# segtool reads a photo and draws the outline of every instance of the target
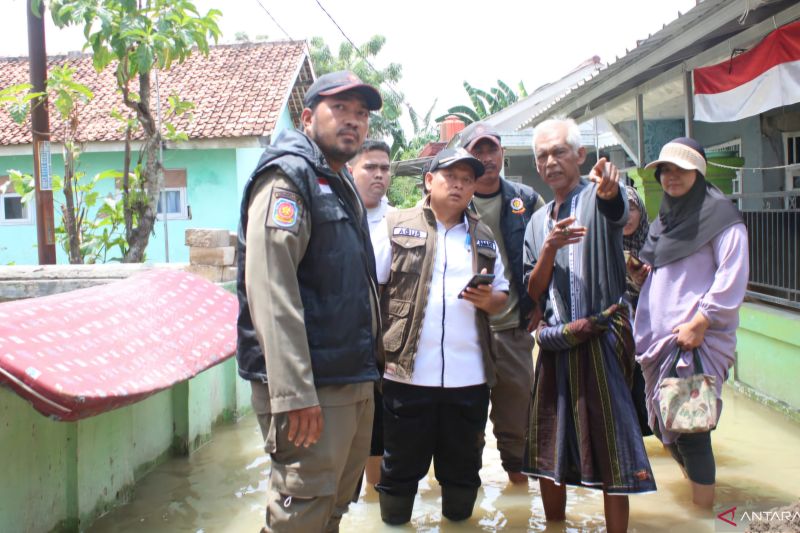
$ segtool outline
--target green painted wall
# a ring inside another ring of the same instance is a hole
[[[2,474],[0,485],[0,523],[3,527],[12,526],[12,531],[48,531],[68,516],[68,463],[70,462],[67,443],[69,425],[56,423],[34,412],[27,402],[6,389],[0,387],[0,470]]]
[[[237,190],[240,198],[247,180],[252,173],[264,151],[261,146],[256,148],[240,148],[236,150],[236,164]],[[274,140],[281,131],[294,128],[288,108],[285,108],[271,136],[271,140]]]
[[[168,150],[164,152],[164,168],[187,168],[187,203],[191,206],[192,220],[168,220],[167,225],[167,233],[169,241],[169,262],[188,262],[189,251],[184,242],[184,231],[189,228],[216,228],[233,230],[237,227],[239,215],[238,207],[239,199],[236,175],[236,152],[233,148],[225,150]],[[148,246],[148,261],[159,262],[165,261],[165,234],[163,221],[157,221],[154,233]]]
[[[166,149],[163,154],[165,168],[185,168],[187,172],[187,203],[191,209],[192,220],[168,220],[165,228],[163,221],[157,221],[147,249],[147,262],[164,262],[167,256],[165,243],[169,242],[169,262],[188,262],[188,249],[184,244],[184,233],[187,228],[221,228],[235,231],[238,225],[241,191],[264,150],[260,147],[251,148],[200,150]],[[0,264],[38,264],[38,258],[35,219],[27,225],[0,225]],[[79,168],[90,177],[104,170],[122,167],[122,152],[91,152],[82,154]],[[0,175],[6,175],[9,168],[28,173],[32,172],[32,156],[5,156],[0,158]],[[288,109],[284,108],[273,133],[273,139],[281,130],[294,127]],[[63,157],[59,154],[53,154],[52,161],[53,174],[63,175]],[[114,180],[107,180],[96,188],[102,195],[114,192]],[[61,264],[68,262],[66,253],[58,246],[57,253],[57,262]],[[58,203],[62,199],[62,194],[56,194],[56,218],[61,218]]]
[[[238,223],[238,212],[240,192],[237,173],[237,154],[235,149],[213,150],[165,150],[164,155],[165,168],[185,168],[187,172],[187,203],[191,208],[192,220],[167,220],[166,237],[163,221],[157,221],[147,249],[147,260],[151,262],[164,262],[166,258],[164,242],[169,239],[169,262],[188,262],[188,250],[184,243],[184,230],[191,227],[222,228],[234,230]],[[35,222],[28,225],[0,225],[0,263],[33,264],[38,263]],[[109,168],[122,168],[122,153],[111,152],[107,153],[84,153],[81,158],[81,168],[89,177]],[[32,158],[25,156],[0,157],[0,175],[6,175],[8,169],[16,169],[28,173],[32,172]],[[113,194],[115,185],[112,179],[99,183],[96,189],[103,195]],[[63,174],[63,161],[60,155],[53,155],[52,162],[54,173]],[[68,263],[66,254],[58,246],[57,253],[57,263]],[[57,219],[61,216],[58,204],[64,197],[58,192],[55,207]]]
[[[224,419],[228,420],[250,410],[249,384],[236,376],[236,361],[232,358],[187,381],[133,405],[77,422],[58,422],[39,415],[30,405],[8,389],[0,387],[0,520],[0,531],[50,532],[83,530],[99,515],[130,499],[136,482],[156,464],[168,457],[176,439],[187,444],[181,451],[189,452],[210,439],[213,423]]]
[[[785,403],[791,409],[800,410],[800,389],[795,381],[800,374],[800,313],[754,303],[745,303],[740,310],[740,326],[737,332],[737,358],[735,375],[736,380],[777,401]]]
[[[289,112],[288,107],[285,107],[277,123],[272,136],[272,141],[283,129],[290,129],[295,127],[292,121],[291,116]]]

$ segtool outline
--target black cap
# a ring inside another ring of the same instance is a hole
[[[325,74],[319,77],[311,86],[308,90],[304,98],[304,106],[309,107],[323,97],[339,94],[350,91],[356,91],[365,98],[369,111],[379,110],[382,106],[382,99],[378,90],[370,85],[364,83],[360,78],[350,71],[338,71]]]
[[[498,146],[501,146],[501,135],[490,126],[483,122],[477,122],[471,124],[461,132],[460,142],[460,146],[469,150],[471,146],[474,146],[480,139],[488,139],[493,142]]]
[[[438,153],[431,162],[428,172],[432,173],[440,169],[447,168],[459,163],[463,163],[469,165],[473,169],[476,179],[483,175],[485,171],[484,165],[463,148],[447,148]]]

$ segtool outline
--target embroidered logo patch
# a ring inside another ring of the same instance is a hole
[[[266,214],[266,227],[286,230],[296,234],[299,230],[301,221],[304,214],[303,210],[304,208],[302,197],[293,191],[279,187],[275,187],[272,192],[270,204]]]
[[[274,202],[272,214],[272,220],[277,226],[286,228],[294,226],[297,222],[298,218],[298,207],[296,202],[287,198],[279,198]]]
[[[398,236],[406,236],[420,238],[427,238],[427,232],[422,230],[412,228],[400,227],[393,227],[393,235]]]
[[[523,214],[526,210],[523,200],[519,197],[514,197],[510,202],[510,206],[513,214]]]
[[[494,251],[496,250],[496,245],[495,241],[489,240],[483,240],[479,239],[476,241],[477,247],[487,248],[490,249]]]

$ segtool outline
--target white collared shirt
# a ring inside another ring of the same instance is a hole
[[[457,297],[474,274],[472,270],[472,253],[468,238],[466,217],[463,222],[447,229],[437,221],[437,243],[432,276],[411,380],[407,382],[414,385],[452,388],[478,385],[486,382],[481,348],[477,329],[474,305]],[[378,283],[385,284],[389,281],[392,259],[392,248],[387,224],[381,224],[372,235],[376,259]],[[495,262],[493,289],[499,291],[508,291],[509,284],[505,277],[502,260],[499,253]],[[406,382],[393,374],[385,373],[384,377],[390,380]]]
[[[372,208],[367,208],[367,218],[370,234],[374,233],[377,226],[381,225],[380,223],[384,220],[387,213],[396,209],[389,204],[388,199],[385,195],[376,207]]]

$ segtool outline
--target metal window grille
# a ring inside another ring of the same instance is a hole
[[[754,299],[800,309],[800,262],[798,258],[800,251],[800,209],[797,201],[800,190],[769,193],[755,193],[733,194],[731,198],[760,198],[762,202],[762,210],[743,210],[742,214],[748,231],[750,271],[748,296]]]

